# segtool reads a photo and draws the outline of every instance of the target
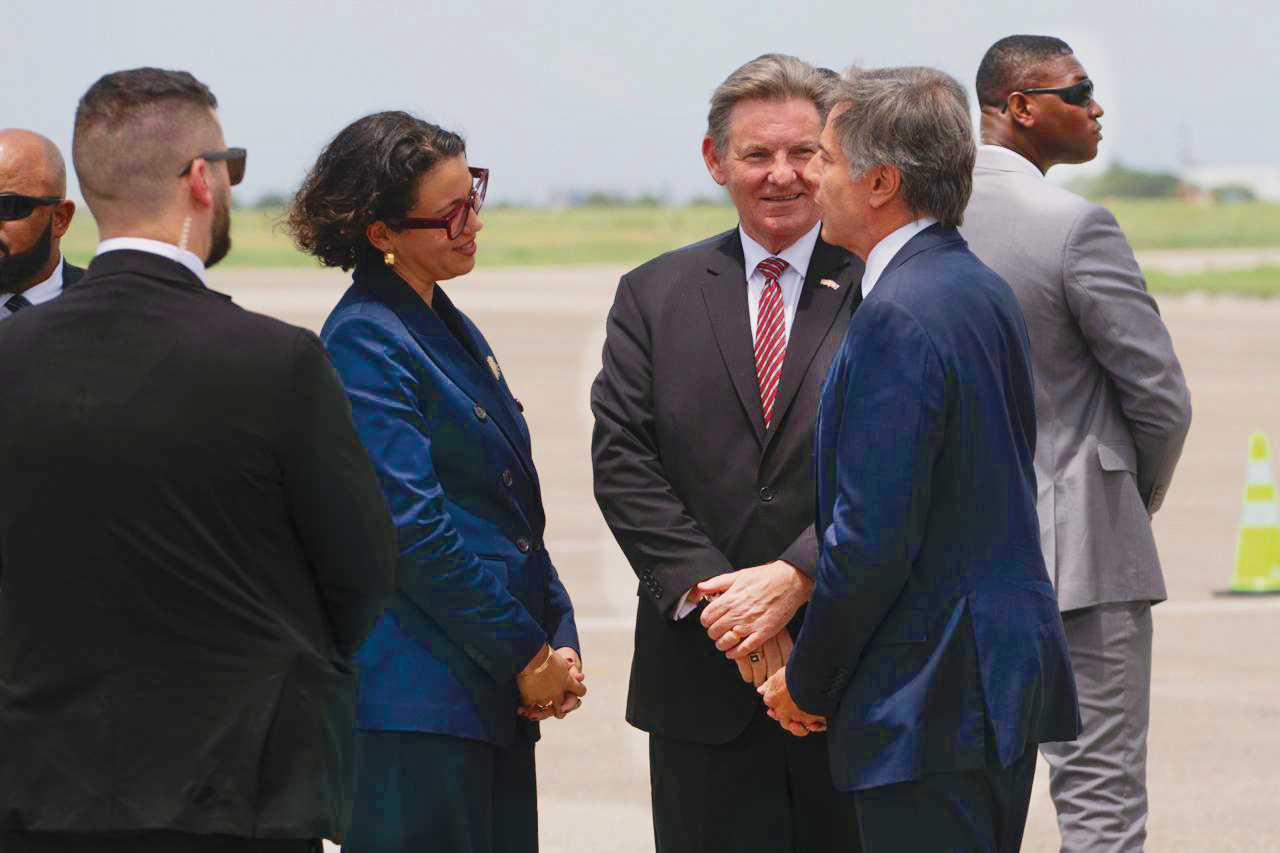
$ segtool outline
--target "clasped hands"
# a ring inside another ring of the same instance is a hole
[[[544,645],[517,676],[516,680],[521,699],[521,705],[517,711],[518,715],[534,721],[544,720],[552,716],[562,719],[582,705],[581,697],[587,693],[581,661],[576,651],[569,646],[552,651],[548,645]]]
[[[813,731],[824,731],[827,723],[823,717],[808,714],[797,707],[791,698],[785,682],[785,665],[794,644],[785,626],[809,596],[813,581],[783,560],[770,563],[723,574],[698,584],[693,593],[709,602],[701,614],[701,623],[718,649],[737,665],[742,680],[755,685],[769,708],[768,714],[793,735],[804,736]]]

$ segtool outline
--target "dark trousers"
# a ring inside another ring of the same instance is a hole
[[[870,853],[1015,853],[1020,849],[1030,801],[1037,749],[1029,746],[1022,757],[1008,768],[934,774],[914,781],[866,789],[842,795],[856,803],[863,851]]]
[[[767,716],[762,707],[744,733],[727,745],[709,746],[650,735],[650,763],[653,818],[657,853],[827,853],[859,850],[856,807],[852,799],[840,796],[832,786],[825,734],[793,737]]]
[[[424,733],[357,730],[355,751],[356,781],[351,831],[342,849],[348,853],[537,853],[538,837],[534,744],[527,743],[505,748],[473,740]]]
[[[50,832],[10,832],[0,834],[0,853],[322,853],[321,840],[287,839],[258,839],[221,835],[202,835],[164,831],[149,832],[81,834]]]

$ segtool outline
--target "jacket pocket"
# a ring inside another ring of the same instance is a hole
[[[509,570],[507,562],[504,557],[493,555],[477,555],[479,562],[496,577],[497,577],[504,587],[508,585],[509,581]]]
[[[1115,442],[1102,443],[1097,444],[1097,450],[1100,467],[1105,471],[1125,471],[1136,474],[1136,453],[1131,444]]]

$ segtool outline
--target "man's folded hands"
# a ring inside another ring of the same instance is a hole
[[[735,662],[761,649],[766,641],[777,636],[808,598],[812,588],[812,581],[792,565],[781,560],[720,575],[699,583],[696,589],[711,600],[701,614],[701,623],[718,649]]]
[[[807,713],[797,706],[789,691],[783,667],[776,671],[765,684],[757,688],[769,710],[767,714],[778,722],[784,729],[794,735],[802,737],[812,732],[826,731],[827,722],[824,717]]]

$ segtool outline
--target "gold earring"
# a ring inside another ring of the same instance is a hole
[[[384,264],[390,267],[394,266],[395,262],[395,256],[394,252],[389,251],[384,254]]]

